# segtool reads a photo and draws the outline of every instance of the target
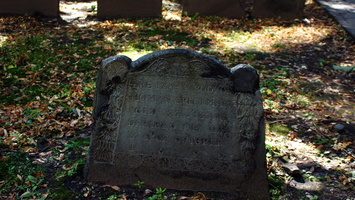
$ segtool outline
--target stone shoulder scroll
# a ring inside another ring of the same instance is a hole
[[[92,136],[85,172],[85,176],[88,181],[111,185],[130,186],[139,181],[144,181],[147,187],[217,192],[225,198],[236,199],[268,199],[268,193],[265,160],[265,136],[261,95],[259,91],[259,77],[255,69],[250,66],[242,64],[230,69],[214,59],[189,50],[176,49],[158,51],[142,57],[136,61],[124,56],[116,56],[103,60],[99,73],[94,103],[93,115],[95,122],[95,126]]]

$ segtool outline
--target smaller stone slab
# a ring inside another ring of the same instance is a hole
[[[245,12],[241,6],[240,0],[184,0],[182,1],[183,13],[187,13],[188,16],[195,16],[197,12],[199,16],[215,16],[231,18],[242,18],[245,16]]]
[[[98,0],[98,17],[102,19],[123,18],[139,18],[156,17],[160,17],[162,14],[162,0]]]
[[[253,17],[262,18],[275,18],[280,17],[284,19],[301,19],[303,16],[304,11],[303,11],[305,4],[305,0],[254,0],[254,2],[252,14]]]
[[[351,36],[355,39],[355,1],[353,0],[339,0],[335,1],[325,0],[317,0],[317,2],[323,6],[339,23],[340,24],[348,31]]]
[[[59,15],[59,0],[0,0],[0,15],[4,16],[9,15],[24,15],[26,14],[31,15],[38,14],[49,17],[58,17]]]

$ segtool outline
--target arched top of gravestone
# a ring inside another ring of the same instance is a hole
[[[259,77],[255,69],[249,65],[243,64],[238,65],[231,69],[227,67],[220,62],[215,59],[197,52],[185,49],[167,49],[154,52],[141,57],[137,60],[133,61],[128,57],[122,55],[118,56],[111,57],[103,60],[101,67],[105,68],[113,63],[119,62],[127,66],[127,72],[136,72],[148,70],[149,67],[155,62],[159,60],[179,57],[183,59],[197,60],[205,64],[209,67],[208,71],[201,73],[200,76],[206,78],[215,78],[219,76],[226,77],[230,77],[234,80],[235,84],[235,92],[246,92],[253,93],[259,89]],[[175,63],[178,65],[174,65],[170,67],[179,67],[178,64],[180,63]],[[111,74],[115,74],[110,68]],[[114,77],[109,77],[110,79]]]
[[[184,57],[188,59],[192,59],[197,60],[203,62],[209,66],[210,72],[209,74],[203,74],[201,75],[206,77],[210,76],[214,77],[219,76],[230,76],[231,74],[231,70],[217,60],[199,53],[197,52],[185,49],[165,49],[167,50],[162,50],[151,53],[144,56],[143,56],[132,63],[132,71],[138,71],[145,70],[145,68],[150,66],[150,64],[160,59],[167,59],[175,57]]]

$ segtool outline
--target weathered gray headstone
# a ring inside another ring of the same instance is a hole
[[[92,136],[87,165],[85,172],[88,181],[114,185],[132,185],[142,180],[147,187],[186,190],[211,191],[229,193],[233,198],[268,199],[268,186],[266,172],[265,150],[264,139],[265,141],[262,101],[259,89],[259,79],[255,69],[247,65],[239,65],[231,70],[215,60],[192,51],[186,50],[164,50],[149,54],[133,62],[128,57],[122,56],[112,57],[104,60],[101,66],[98,79],[93,113],[95,122],[95,128]]]
[[[274,17],[272,18],[280,17],[284,19],[291,19],[302,18],[303,16],[304,11],[303,11],[305,4],[305,0],[254,0],[254,2],[252,14],[254,17],[269,18]]]
[[[232,18],[241,18],[245,16],[245,14],[244,10],[241,6],[240,0],[217,0],[219,1],[213,0],[184,0],[182,1],[183,13],[187,13],[188,16],[193,16],[197,13],[201,16],[216,16]]]
[[[107,19],[121,17],[143,18],[144,17],[160,17],[162,13],[162,0],[98,0],[98,17],[100,18]]]
[[[30,15],[35,14],[39,14],[50,17],[58,17],[59,15],[59,0],[0,0],[0,15],[21,15],[28,14]]]

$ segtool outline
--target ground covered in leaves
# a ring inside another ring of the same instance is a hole
[[[228,19],[216,17],[181,17],[181,11],[173,2],[165,1],[162,19],[122,19],[103,21],[96,20],[94,3],[79,9],[89,15],[84,18],[66,18],[62,15],[65,20],[26,16],[0,18],[0,91],[0,199],[222,199],[218,194],[172,191],[161,188],[145,188],[143,182],[134,183],[132,188],[107,185],[101,186],[83,182],[83,170],[93,121],[91,117],[93,97],[98,66],[102,59],[119,54],[127,55],[133,59],[150,52],[162,49],[175,48],[191,49],[218,59],[230,68],[241,63],[250,64],[258,70],[261,78],[261,91],[263,95],[266,123],[266,134],[267,160],[270,194],[273,199],[355,199],[355,151],[355,41],[315,2],[307,1],[305,16],[302,20],[284,21],[277,19]]]

